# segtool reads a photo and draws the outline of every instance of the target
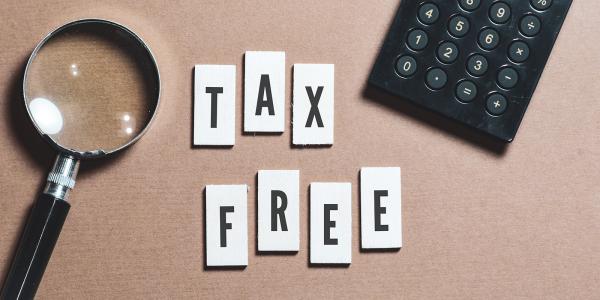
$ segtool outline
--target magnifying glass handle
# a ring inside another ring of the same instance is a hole
[[[68,196],[68,192],[74,185],[79,162],[71,157],[59,155],[48,177],[48,182],[43,194],[41,194],[33,205],[26,225],[23,232],[9,272],[0,295],[0,299],[33,299],[42,277],[70,208],[70,204],[66,200]]]

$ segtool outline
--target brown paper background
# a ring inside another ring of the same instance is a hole
[[[72,208],[38,293],[39,299],[258,298],[491,298],[596,299],[600,298],[600,136],[599,68],[600,2],[593,0],[575,0],[515,142],[506,148],[459,125],[365,87],[366,79],[398,4],[398,0],[208,1],[19,1],[3,1],[0,13],[0,193],[0,276],[5,276],[29,206],[42,186],[53,157],[52,151],[36,136],[22,109],[19,81],[28,53],[47,32],[67,21],[87,17],[109,18],[127,25],[147,40],[158,59],[163,85],[162,104],[157,120],[144,138],[131,149],[108,160],[85,162],[71,197]],[[292,63],[334,63],[336,67],[335,145],[330,148],[292,149],[289,127],[283,135],[242,135],[242,63],[245,50],[284,50],[287,54],[287,105],[290,101]],[[206,184],[249,183],[249,265],[245,270],[205,271],[203,267],[203,189]],[[258,169],[300,169],[301,173],[301,251],[296,255],[256,255],[255,250],[255,175]],[[353,260],[349,268],[317,268],[307,266],[308,186],[311,181],[348,181],[353,183]],[[192,92],[192,67],[197,63],[238,65],[237,141],[232,149],[191,148]],[[402,166],[404,246],[399,252],[365,253],[359,251],[358,171],[361,166]]]

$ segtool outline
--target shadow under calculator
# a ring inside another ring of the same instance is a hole
[[[464,140],[470,144],[485,150],[499,157],[503,156],[508,148],[508,144],[493,137],[468,127],[456,121],[450,119],[438,113],[429,110],[400,97],[389,94],[378,88],[367,84],[362,93],[363,97],[369,100],[394,110],[413,119],[428,125],[435,129],[443,132],[448,135]]]

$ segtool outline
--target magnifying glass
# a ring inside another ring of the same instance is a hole
[[[122,25],[107,20],[93,19],[83,19],[66,24],[47,35],[35,48],[28,61],[23,80],[23,98],[28,114],[39,134],[57,150],[59,154],[47,178],[47,185],[33,206],[1,293],[0,299],[30,299],[34,297],[70,207],[68,200],[69,192],[74,186],[80,160],[101,157],[117,152],[133,144],[146,132],[156,113],[159,102],[160,80],[157,64],[150,50],[139,36]]]

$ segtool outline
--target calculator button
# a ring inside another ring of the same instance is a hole
[[[487,97],[486,104],[486,108],[488,112],[492,115],[497,116],[501,115],[506,111],[508,103],[506,97],[498,93],[493,93]]]
[[[527,15],[521,19],[520,24],[520,30],[525,36],[532,37],[536,35],[540,32],[541,26],[541,22],[539,18],[534,15]]]
[[[531,4],[534,8],[539,10],[542,11],[547,9],[551,6],[553,1],[551,0],[530,0]]]
[[[468,59],[467,64],[467,69],[470,74],[474,76],[481,76],[487,72],[488,67],[488,63],[487,59],[483,56],[478,54],[475,54]]]
[[[449,23],[448,27],[450,27],[448,29],[451,34],[456,37],[462,37],[466,35],[469,30],[470,26],[469,20],[462,16],[458,15],[453,17],[452,18]]]
[[[480,4],[480,0],[459,0],[459,4],[464,10],[469,11],[473,11],[478,8]]]
[[[498,24],[502,24],[507,22],[510,18],[511,14],[511,10],[509,5],[503,2],[496,2],[491,6],[490,11],[490,17],[493,22]]]
[[[422,50],[427,46],[428,42],[428,36],[426,32],[420,29],[415,29],[409,33],[407,41],[408,46],[412,49],[418,51],[418,50]]]
[[[426,82],[428,86],[432,89],[437,90],[442,88],[446,85],[447,81],[447,76],[446,72],[439,68],[434,68],[430,70],[429,70],[426,75]]]
[[[516,41],[511,44],[509,48],[509,52],[508,54],[510,59],[518,64],[527,60],[530,54],[530,51],[528,46],[525,42],[521,41]]]
[[[444,42],[438,47],[437,54],[438,58],[441,62],[449,64],[455,62],[459,55],[459,51],[458,48],[454,43],[450,42]]]
[[[493,50],[499,44],[500,38],[499,34],[496,30],[489,28],[487,28],[480,32],[479,39],[479,43],[482,48],[486,50]]]
[[[519,77],[517,71],[512,68],[508,67],[499,71],[498,74],[497,80],[499,86],[505,89],[510,89],[516,86],[518,82]]]
[[[412,57],[407,55],[404,55],[397,60],[396,65],[396,70],[398,74],[404,77],[408,77],[413,75],[416,73],[417,69],[417,64],[416,60]]]
[[[418,15],[419,20],[423,23],[427,25],[430,25],[434,23],[438,20],[439,16],[439,10],[437,6],[435,4],[431,3],[425,3],[420,7]]]
[[[459,100],[466,103],[470,102],[474,100],[477,94],[477,87],[473,82],[469,81],[462,81],[457,85],[456,90],[456,95]]]

